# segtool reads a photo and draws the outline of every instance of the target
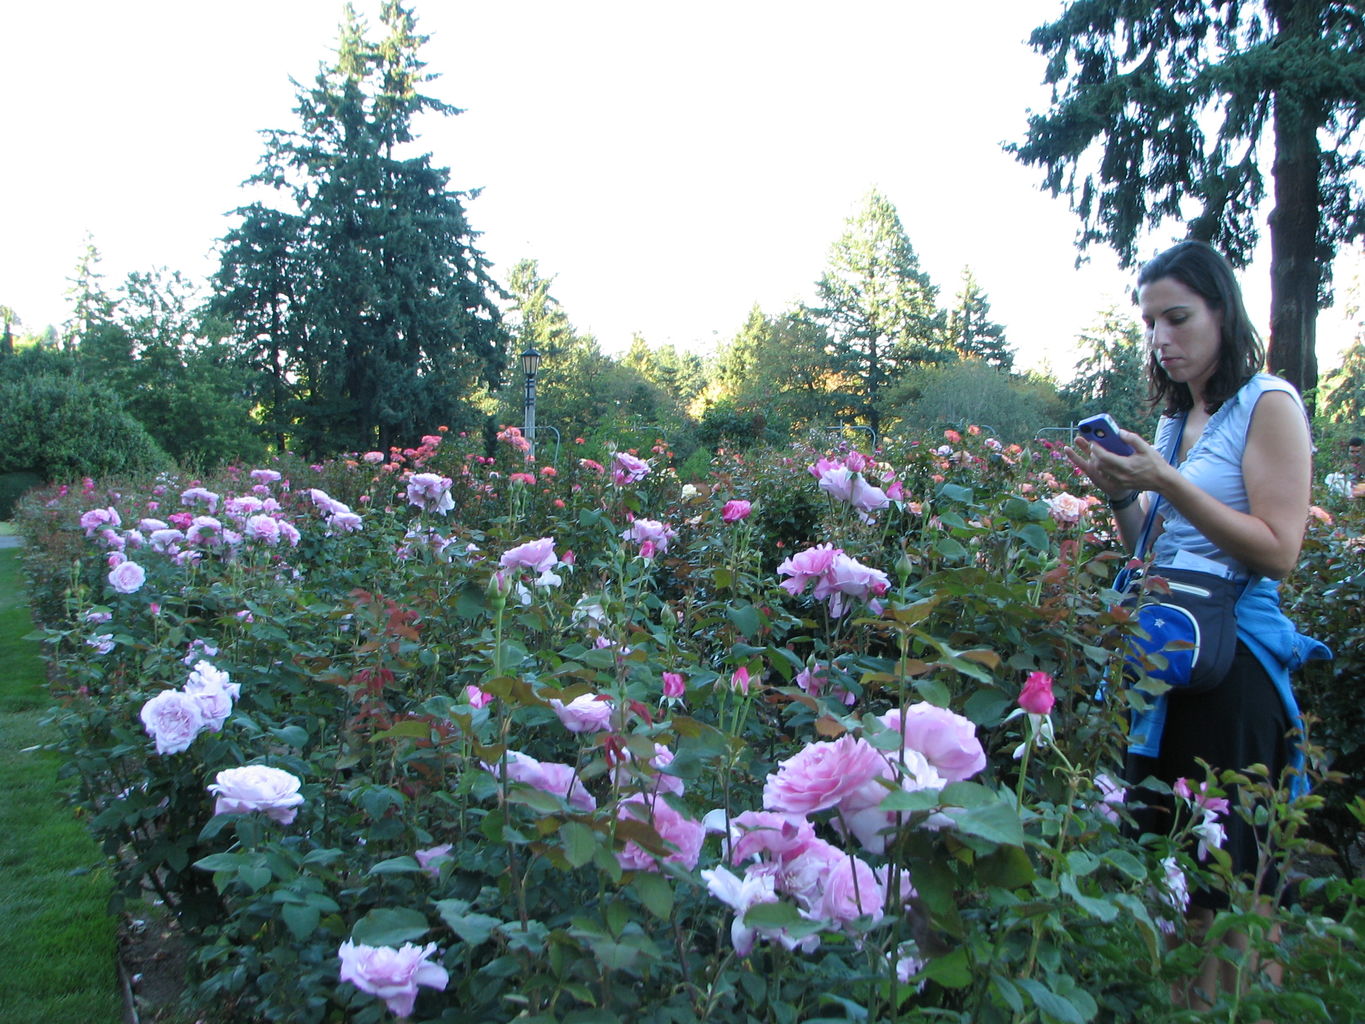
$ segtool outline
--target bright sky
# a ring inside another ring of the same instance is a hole
[[[1073,267],[1076,221],[1064,202],[1039,192],[1040,171],[1019,166],[999,145],[1022,137],[1028,107],[1046,107],[1042,59],[1025,44],[1029,32],[1061,10],[1060,0],[718,0],[671,4],[620,0],[415,0],[420,30],[433,37],[422,54],[440,78],[427,91],[466,113],[418,121],[421,142],[459,189],[482,189],[466,209],[500,280],[521,257],[536,258],[573,323],[619,352],[633,335],[706,353],[738,330],[754,302],[772,314],[811,296],[830,247],[870,186],[894,202],[923,266],[949,301],[969,264],[1025,364],[1069,376],[1077,334],[1108,304],[1126,305],[1130,279],[1103,248],[1079,271]],[[0,296],[30,330],[68,318],[65,290],[89,231],[111,290],[129,272],[165,266],[204,280],[217,264],[213,254],[263,150],[259,129],[295,127],[293,78],[307,85],[335,49],[340,0],[125,0],[47,0],[0,4],[1,80],[7,146],[0,168]],[[1336,366],[1349,333],[1339,312],[1320,319],[1322,369]],[[1263,262],[1244,276],[1253,315],[1264,328],[1267,288]],[[1147,246],[1152,253],[1175,238],[1175,226]],[[377,26],[377,0],[356,4]]]

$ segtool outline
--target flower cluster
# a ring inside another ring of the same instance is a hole
[[[887,592],[890,580],[884,572],[866,566],[831,545],[817,545],[787,559],[777,566],[777,572],[790,577],[779,584],[793,596],[801,595],[809,584],[814,584],[813,597],[827,602],[830,615],[841,618],[849,608],[848,598],[869,603],[875,613],[880,611],[880,604],[874,600]]]
[[[749,953],[758,937],[777,941],[789,948],[813,949],[818,937],[795,938],[780,929],[764,930],[743,924],[744,914],[756,903],[790,899],[802,917],[841,929],[862,916],[877,919],[912,896],[908,877],[901,874],[898,889],[892,885],[887,868],[875,870],[864,860],[817,836],[815,815],[826,815],[835,834],[856,840],[864,852],[881,855],[901,824],[900,815],[881,806],[894,791],[939,790],[948,782],[967,779],[985,767],[985,755],[971,722],[953,712],[924,703],[890,710],[877,720],[880,727],[900,737],[899,744],[872,744],[867,737],[846,734],[833,741],[813,742],[782,762],[764,783],[763,810],[742,812],[731,821],[727,845],[731,864],[746,867],[743,879],[724,868],[701,872],[712,894],[736,911],[731,938],[740,955]],[[925,822],[930,828],[946,824],[950,819],[936,814]]]
[[[890,484],[886,491],[868,481],[868,472],[879,468],[870,458],[855,451],[850,452],[841,459],[821,458],[809,467],[809,472],[816,478],[819,488],[835,499],[853,507],[865,521],[871,522],[871,513],[887,507],[891,502],[904,499],[902,486],[889,469],[882,471],[882,482]]]
[[[164,690],[143,704],[140,717],[146,731],[155,743],[157,753],[162,755],[178,753],[187,749],[199,733],[205,731],[219,732],[240,692],[240,685],[230,682],[228,673],[220,670],[207,661],[198,661],[192,670],[183,690]]]

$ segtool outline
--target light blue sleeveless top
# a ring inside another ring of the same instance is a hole
[[[1261,396],[1267,392],[1280,391],[1290,394],[1307,420],[1307,414],[1297,390],[1289,382],[1270,374],[1262,373],[1254,376],[1213,414],[1200,437],[1178,469],[1182,476],[1221,502],[1243,513],[1249,513],[1250,507],[1242,471],[1242,462],[1253,412]],[[1250,575],[1246,566],[1222,552],[1206,538],[1176,509],[1167,502],[1161,502],[1164,527],[1153,548],[1154,560],[1157,565],[1182,564],[1178,555],[1195,556],[1221,564],[1231,578],[1244,578]],[[1154,447],[1164,455],[1168,453],[1184,417],[1162,417],[1155,432]]]

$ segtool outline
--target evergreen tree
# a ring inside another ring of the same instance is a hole
[[[1266,193],[1263,164],[1272,164],[1274,211],[1269,218],[1271,253],[1271,315],[1268,364],[1310,397],[1317,380],[1316,310],[1330,300],[1330,262],[1338,246],[1365,233],[1359,170],[1365,163],[1355,139],[1365,108],[1365,24],[1356,0],[1071,0],[1058,19],[1033,31],[1030,44],[1049,59],[1045,80],[1054,85],[1052,110],[1030,117],[1026,141],[1010,148],[1023,163],[1046,167],[1044,187],[1067,196],[1082,221],[1079,244],[1107,241],[1126,267],[1134,262],[1140,233],[1171,218],[1185,220],[1189,235],[1218,245],[1236,265],[1245,265],[1257,240],[1257,211]]]
[[[831,369],[853,385],[850,403],[875,431],[880,433],[882,391],[903,366],[951,358],[943,343],[944,320],[936,305],[937,289],[922,270],[893,204],[874,189],[868,194],[861,209],[847,221],[847,230],[832,246],[826,271],[818,285],[818,307],[810,311],[815,321],[828,332],[831,343]]]
[[[91,236],[87,234],[83,251],[77,263],[74,276],[68,279],[71,285],[66,294],[71,304],[71,316],[64,325],[60,345],[65,351],[75,351],[82,342],[112,322],[114,301],[102,284],[103,275],[98,269],[101,255]]]
[[[948,343],[965,359],[978,359],[1007,372],[1011,370],[1013,363],[1013,353],[1006,342],[1004,327],[990,319],[990,304],[969,266],[964,268],[962,274],[962,286],[948,315]]]
[[[1113,306],[1099,314],[1097,323],[1077,337],[1077,347],[1083,353],[1072,382],[1062,389],[1062,396],[1076,420],[1104,412],[1109,413],[1121,427],[1148,436],[1155,417],[1145,394],[1145,372],[1146,347],[1138,324]]]
[[[425,111],[449,116],[460,111],[418,91],[431,78],[417,54],[426,37],[416,34],[414,15],[397,0],[386,0],[380,13],[386,36],[373,43],[353,9],[346,7],[336,63],[321,70],[311,88],[299,92],[299,130],[269,132],[262,171],[250,181],[280,189],[290,207],[281,213],[256,204],[243,210],[243,222],[226,237],[216,309],[243,334],[258,365],[271,368],[269,420],[308,452],[384,447],[447,422],[469,422],[475,415],[471,402],[482,388],[496,387],[506,363],[505,336],[493,297],[500,294],[464,214],[465,193],[450,190],[448,171],[432,166],[429,154],[409,155],[415,140],[412,121]]]

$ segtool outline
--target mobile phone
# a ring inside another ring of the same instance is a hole
[[[1077,430],[1091,442],[1116,455],[1125,456],[1133,454],[1134,449],[1120,438],[1118,426],[1109,414],[1103,413],[1083,420],[1078,425]]]

